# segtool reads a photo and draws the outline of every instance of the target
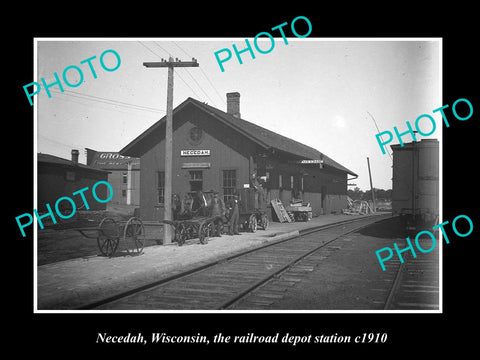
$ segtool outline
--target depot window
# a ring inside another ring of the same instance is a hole
[[[123,184],[127,184],[128,181],[127,172],[122,172],[122,182]]]
[[[66,171],[65,174],[65,180],[68,181],[76,181],[76,173],[73,171]]]
[[[165,187],[165,172],[161,171],[160,171],[158,172],[157,173],[157,199],[159,204],[163,204],[164,203]]]
[[[236,170],[222,170],[223,176],[222,184],[223,186],[223,190],[224,202],[226,202],[232,199],[233,199],[236,187]]]

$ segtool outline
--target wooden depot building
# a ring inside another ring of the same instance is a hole
[[[172,193],[182,196],[187,193],[216,190],[227,202],[238,190],[249,186],[252,173],[265,181],[266,201],[278,198],[287,206],[292,198],[310,202],[314,215],[337,213],[347,206],[347,175],[359,176],[315,149],[261,127],[240,117],[240,93],[227,93],[227,108],[226,112],[189,97],[173,110],[173,183]],[[140,217],[145,220],[163,220],[165,132],[166,117],[163,117],[118,152],[125,156],[140,158]]]

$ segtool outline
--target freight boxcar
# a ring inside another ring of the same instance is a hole
[[[438,220],[439,210],[439,143],[437,139],[423,139],[419,142],[405,143],[403,147],[399,144],[390,146],[393,152],[393,172],[392,207],[393,215],[400,215],[405,222],[406,227],[410,229],[416,229],[427,228]]]

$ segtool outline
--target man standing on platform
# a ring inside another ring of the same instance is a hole
[[[214,222],[215,226],[215,236],[220,237],[221,235],[221,231],[223,227],[223,218],[225,218],[226,208],[225,210],[225,205],[222,199],[218,196],[218,192],[214,191],[210,206],[210,216],[213,217],[217,217]]]
[[[235,194],[229,205],[230,209],[229,230],[229,235],[240,235],[239,230],[239,213],[238,196],[239,195]]]
[[[257,209],[263,209],[265,200],[265,195],[264,190],[265,184],[263,180],[257,176],[257,172],[258,171],[254,170],[251,176],[250,181],[250,187],[254,189],[255,189],[254,196],[254,208]]]

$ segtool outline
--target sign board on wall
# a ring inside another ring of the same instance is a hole
[[[180,156],[210,156],[210,150],[181,150]]]
[[[191,169],[206,168],[210,168],[211,166],[211,164],[206,162],[204,163],[183,163],[182,165],[182,169]]]

